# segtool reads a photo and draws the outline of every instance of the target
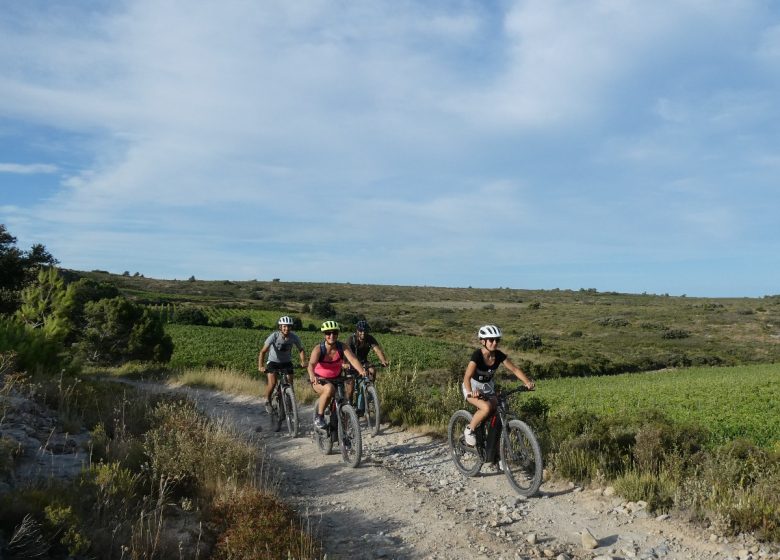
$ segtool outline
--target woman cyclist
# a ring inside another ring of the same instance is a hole
[[[315,392],[319,394],[319,399],[316,405],[314,423],[316,428],[321,429],[325,428],[324,412],[331,398],[335,395],[336,387],[328,381],[340,377],[344,358],[361,376],[365,377],[367,373],[353,352],[338,341],[338,337],[340,329],[339,324],[335,321],[329,320],[322,323],[321,330],[324,335],[324,341],[314,347],[311,352],[308,367],[309,378]]]
[[[305,353],[300,338],[291,330],[294,320],[288,316],[281,316],[278,321],[278,330],[273,332],[266,339],[258,357],[258,369],[260,373],[267,373],[267,384],[265,394],[265,410],[270,413],[270,399],[277,380],[277,373],[285,373],[288,383],[292,384],[293,378],[292,350],[293,346],[298,347],[301,367],[306,363]],[[264,364],[266,355],[268,355],[268,363]]]
[[[535,387],[534,382],[519,368],[513,364],[506,354],[497,349],[502,337],[501,329],[494,325],[484,325],[477,331],[481,347],[474,351],[465,371],[462,389],[465,400],[477,408],[470,423],[464,430],[464,437],[466,444],[472,446],[476,445],[475,429],[496,410],[497,402],[494,378],[495,372],[502,363],[531,391]]]
[[[356,325],[356,331],[349,338],[347,342],[348,348],[356,355],[358,359],[365,368],[368,364],[368,355],[372,349],[382,365],[386,367],[388,365],[388,361],[381,346],[374,336],[369,333],[370,328],[368,322],[364,320],[359,320]],[[351,400],[354,388],[354,383],[353,378],[356,373],[355,369],[350,367],[347,373],[350,377],[345,384],[347,398]],[[369,378],[374,381],[376,372],[374,367],[368,366],[367,370]],[[359,417],[363,414],[362,403],[358,401],[358,407],[356,411]]]

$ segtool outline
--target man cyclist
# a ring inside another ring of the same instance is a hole
[[[278,321],[278,330],[270,334],[265,341],[258,358],[258,369],[260,373],[267,373],[267,384],[265,394],[265,411],[271,413],[270,398],[277,382],[277,372],[286,374],[288,383],[292,384],[293,379],[292,349],[294,345],[298,349],[301,368],[305,367],[306,358],[302,343],[299,337],[292,331],[293,319],[288,316],[281,316]],[[268,355],[268,362],[264,364],[266,355]]]
[[[369,379],[374,380],[376,373],[374,366],[368,367],[368,355],[372,349],[383,366],[388,366],[388,361],[381,346],[374,336],[369,333],[370,328],[368,322],[364,320],[359,320],[356,325],[356,331],[348,337],[347,345],[367,371]],[[345,388],[347,396],[351,401],[354,389],[354,377],[358,372],[351,366],[347,372],[348,380],[345,384]],[[364,403],[358,401],[356,411],[359,417],[363,414],[363,409]]]

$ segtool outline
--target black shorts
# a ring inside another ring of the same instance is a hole
[[[266,373],[285,373],[292,376],[294,368],[292,362],[286,362],[282,363],[274,362],[268,362],[266,366]]]

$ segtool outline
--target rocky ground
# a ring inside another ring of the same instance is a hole
[[[207,414],[230,421],[245,437],[265,448],[280,482],[280,493],[292,502],[322,542],[328,558],[449,559],[518,559],[522,558],[589,559],[739,559],[780,558],[778,546],[758,543],[749,534],[730,539],[706,528],[697,527],[676,516],[650,514],[641,503],[624,502],[609,488],[582,488],[563,482],[544,482],[540,496],[528,499],[515,495],[503,474],[485,467],[479,477],[465,478],[456,471],[448,454],[446,442],[388,425],[375,438],[364,434],[363,461],[356,470],[343,463],[337,448],[328,457],[320,453],[311,435],[311,407],[301,407],[302,433],[295,440],[269,429],[269,419],[258,398],[232,396],[212,391],[185,389]],[[5,415],[0,423],[0,437],[17,443],[24,452],[14,474],[0,485],[0,494],[30,476],[71,476],[89,460],[85,448],[86,434],[72,436],[62,433],[51,415],[36,405],[22,400],[4,406]]]

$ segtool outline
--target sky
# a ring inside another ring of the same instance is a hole
[[[780,6],[768,0],[419,1],[221,0],[75,0],[67,2],[0,0],[0,220],[24,249],[40,242],[68,269],[139,273],[153,278],[299,281],[493,288],[596,290],[710,297],[758,297],[780,294]]]

